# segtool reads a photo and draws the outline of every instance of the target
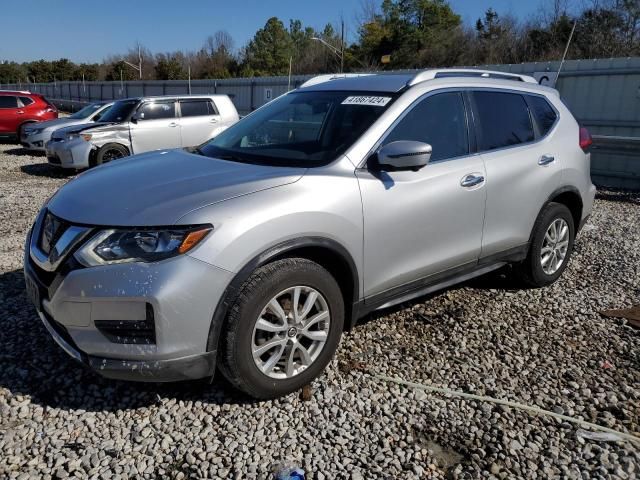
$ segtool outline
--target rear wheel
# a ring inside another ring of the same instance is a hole
[[[231,309],[221,336],[219,367],[226,378],[237,388],[254,397],[263,399],[279,397],[296,390],[309,383],[322,372],[333,356],[338,345],[343,328],[344,316],[343,298],[338,284],[329,272],[314,262],[299,258],[289,258],[275,261],[257,269],[242,287]]]
[[[535,225],[532,240],[527,258],[516,269],[523,281],[527,284],[534,287],[540,287],[548,285],[556,281],[567,266],[573,247],[575,236],[575,229],[573,217],[570,211],[565,205],[553,202],[546,205],[539,215]]]
[[[98,152],[95,157],[95,161],[93,162],[92,166],[100,165],[129,155],[127,148],[119,144],[114,143],[110,144],[107,144],[100,148]]]

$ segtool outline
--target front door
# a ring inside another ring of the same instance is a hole
[[[391,130],[381,145],[400,140],[413,140],[430,144],[433,151],[430,163],[418,171],[379,171],[373,166],[357,171],[363,202],[364,232],[364,271],[365,297],[378,299],[410,287],[415,282],[438,278],[440,274],[474,267],[478,259],[481,246],[486,193],[484,180],[485,170],[482,157],[470,154],[469,129],[465,102],[461,91],[431,93],[419,100]]]
[[[133,150],[133,154],[141,153],[152,150],[172,148],[177,148],[181,147],[181,142],[180,123],[177,117],[175,101],[153,101],[142,104],[134,115],[134,119],[130,122],[131,142]]]

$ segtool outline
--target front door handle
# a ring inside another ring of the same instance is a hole
[[[460,183],[461,186],[467,188],[473,187],[484,183],[485,179],[483,175],[474,173],[473,174],[469,174],[464,177],[463,178]]]
[[[554,162],[555,161],[555,157],[551,155],[544,155],[538,160],[538,164],[542,166],[550,164]]]
[[[212,118],[210,121],[210,123],[214,123],[212,124],[218,123],[218,120],[216,118]]]
[[[19,110],[15,113],[20,114],[24,114],[24,111],[20,110]]]
[[[176,127],[179,125],[175,122],[170,123],[168,126],[171,127]]]

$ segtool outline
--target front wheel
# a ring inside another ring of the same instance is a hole
[[[127,148],[119,144],[114,143],[110,144],[107,144],[100,148],[98,152],[95,157],[95,160],[91,166],[95,166],[103,164],[129,155]]]
[[[530,249],[527,257],[516,269],[523,281],[530,286],[541,287],[551,284],[559,278],[567,265],[572,251],[575,237],[575,229],[573,217],[569,209],[563,204],[553,202],[546,205],[539,215],[534,227]]]
[[[344,316],[344,305],[340,288],[331,274],[317,263],[301,258],[290,258],[275,261],[257,269],[243,285],[231,309],[221,335],[219,367],[226,378],[237,388],[254,397],[263,399],[279,397],[294,391],[309,383],[322,372],[333,356],[338,345],[343,328]]]

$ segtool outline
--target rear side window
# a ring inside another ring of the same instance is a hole
[[[13,96],[0,95],[0,108],[17,108],[18,104],[17,97]]]
[[[157,102],[153,103],[146,103],[137,111],[136,118],[139,120],[150,120],[174,118],[176,116],[175,111],[175,102]]]
[[[34,103],[34,100],[28,97],[21,96],[19,99],[22,104],[22,106],[26,106],[25,107]]]
[[[530,95],[527,97],[532,115],[537,124],[540,131],[540,136],[544,136],[551,130],[557,119],[557,113],[551,106],[547,100],[542,97]]]
[[[464,103],[460,92],[451,92],[437,94],[427,97],[407,113],[384,140],[384,145],[394,141],[407,140],[417,141],[430,144],[432,148],[431,160],[436,161],[465,155],[469,153],[468,135]]]
[[[181,115],[183,117],[204,116],[211,115],[215,115],[216,113],[210,100],[202,99],[200,100],[192,100],[180,101]]]
[[[513,93],[501,92],[477,91],[473,93],[477,110],[480,135],[479,146],[481,151],[490,150],[507,147],[529,142],[534,140],[534,133],[527,105],[522,95]]]

